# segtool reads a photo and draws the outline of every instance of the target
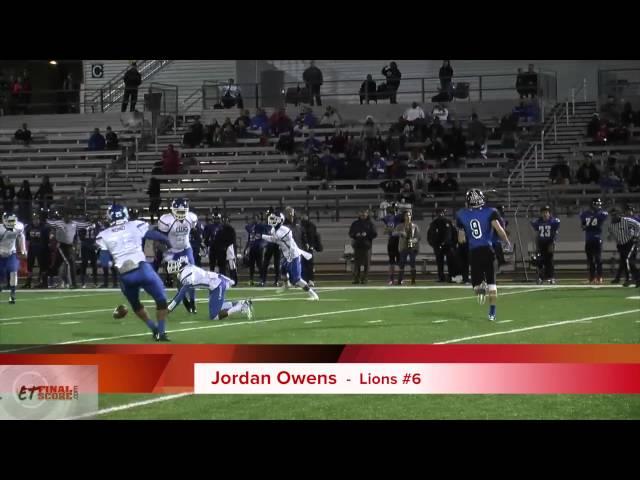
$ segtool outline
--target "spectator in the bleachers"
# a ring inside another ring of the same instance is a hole
[[[441,91],[446,92],[450,92],[452,89],[452,84],[453,70],[450,63],[450,60],[444,60],[442,65],[439,71],[439,78],[441,86]]]
[[[624,180],[627,184],[628,188],[630,192],[640,192],[640,164],[635,156],[630,156],[626,165],[623,170],[623,176]]]
[[[213,119],[211,124],[206,127],[205,137],[205,141],[209,147],[221,144],[221,138],[222,130],[217,120],[218,119]]]
[[[5,212],[13,212],[15,193],[15,189],[8,176],[3,180],[0,176],[0,199],[2,200],[3,210]],[[4,279],[0,279],[1,282]]]
[[[460,161],[452,153],[448,153],[450,154],[441,162],[442,168],[448,169],[452,169],[459,168]]]
[[[240,87],[235,83],[234,78],[230,78],[227,85],[224,85],[221,90],[221,101],[224,108],[231,108],[235,106],[240,109],[244,109],[243,100]]]
[[[587,126],[587,136],[595,141],[596,137],[601,125],[600,118],[598,113],[594,113],[591,118]]]
[[[376,83],[373,79],[371,74],[368,74],[365,81],[362,82],[359,92],[360,102],[361,106],[365,100],[368,105],[371,100],[377,102],[377,94],[376,96],[377,88]]]
[[[635,114],[633,111],[632,106],[630,102],[626,102],[620,117],[620,121],[623,126],[628,127],[634,124],[635,118]]]
[[[61,98],[63,106],[62,109],[62,113],[76,113],[76,93],[77,89],[74,82],[72,74],[69,72],[67,76],[63,82],[62,89],[62,94]]]
[[[318,106],[322,106],[321,99],[320,90],[323,83],[323,78],[322,71],[315,65],[315,61],[311,60],[310,65],[303,73],[303,80],[305,83],[308,90],[312,107],[314,104],[314,99]]]
[[[431,178],[427,186],[427,190],[428,192],[433,194],[441,192],[443,188],[443,183],[441,180],[440,176],[435,173],[433,174],[432,174],[430,178]]]
[[[109,150],[114,150],[118,149],[118,137],[116,133],[114,132],[110,126],[107,126],[105,138],[106,142],[106,148]]]
[[[526,98],[525,78],[523,73],[522,68],[518,68],[517,74],[516,85],[516,89],[521,99]]]
[[[369,178],[374,179],[385,178],[386,175],[387,163],[385,158],[381,156],[380,152],[377,151],[373,153],[373,157],[370,163],[369,174]]]
[[[402,182],[396,179],[392,179],[381,182],[380,186],[387,195],[391,196],[395,196],[401,192],[402,186]]]
[[[605,145],[609,141],[610,133],[609,125],[606,121],[602,121],[599,125],[598,129],[593,139],[593,143],[597,145]]]
[[[450,155],[454,155],[455,160],[466,156],[467,150],[466,140],[462,128],[460,121],[454,123],[450,130],[444,137],[446,149]]]
[[[578,170],[576,174],[576,178],[579,183],[584,184],[598,183],[600,178],[600,173],[597,167],[593,162],[593,155],[594,154],[590,153],[585,156],[585,160]]]
[[[154,220],[154,215],[159,217],[159,208],[161,204],[161,185],[159,179],[153,176],[150,179],[148,188],[147,192],[149,196],[149,209],[150,219],[152,223]]]
[[[433,107],[432,112],[431,114],[434,119],[438,118],[440,122],[446,122],[448,118],[449,114],[448,109],[444,107],[440,102]]]
[[[425,156],[430,159],[439,160],[447,154],[447,151],[442,137],[437,135],[436,131],[432,131],[430,139],[427,140],[427,145],[425,149]]]
[[[386,83],[390,97],[390,104],[397,104],[397,92],[399,88],[401,79],[401,73],[397,66],[396,62],[390,62],[390,64],[382,68],[382,74],[386,79]]]
[[[343,122],[342,118],[338,112],[335,108],[331,106],[327,106],[326,110],[324,114],[321,118],[319,122],[319,127],[337,127],[341,126]]]
[[[413,189],[413,185],[409,179],[408,179],[403,182],[402,188],[399,195],[399,199],[400,203],[413,205],[415,203],[416,199],[415,193]]]
[[[276,150],[279,152],[284,153],[288,155],[293,155],[295,151],[295,140],[291,132],[283,132],[280,136],[276,145]]]
[[[549,180],[551,184],[558,185],[567,185],[571,183],[571,178],[570,169],[568,163],[563,156],[560,156],[555,164],[551,167],[549,176]]]
[[[530,96],[531,98],[535,98],[537,94],[538,90],[538,76],[534,69],[534,65],[529,63],[528,67],[528,71],[524,74],[524,78],[525,96]]]
[[[332,137],[330,141],[332,153],[337,154],[345,153],[348,141],[348,139],[344,132],[341,130],[333,137]]]
[[[433,122],[429,128],[429,135],[432,139],[435,138],[444,138],[445,132],[444,128],[439,117],[433,117]]]
[[[95,128],[88,142],[88,151],[100,151],[105,149],[106,142],[104,136],[100,133],[99,128]]]
[[[270,120],[266,113],[263,109],[257,109],[256,114],[251,120],[250,125],[250,130],[259,130],[263,134],[268,134]]]
[[[368,115],[365,120],[365,122],[361,134],[361,139],[364,141],[371,139],[377,138],[380,134],[379,129],[372,116]]]
[[[314,113],[312,108],[305,107],[301,116],[302,123],[304,127],[311,128],[316,128],[318,124],[318,120]]]
[[[614,192],[619,192],[623,190],[624,184],[620,175],[617,169],[614,165],[610,165],[607,170],[605,174],[601,178],[600,185],[602,189]]]
[[[325,148],[323,154],[320,158],[320,161],[325,173],[324,178],[327,180],[331,180],[336,177],[337,173],[337,158],[331,153],[329,148]]]
[[[234,123],[234,127],[238,127],[239,122],[243,122],[245,126],[249,127],[251,124],[250,110],[243,110],[240,116],[236,119]]]
[[[485,149],[488,135],[487,128],[479,119],[477,113],[472,113],[472,119],[468,127],[469,140],[472,144],[472,154],[475,156],[480,156]]]
[[[293,126],[293,123],[289,117],[287,116],[285,108],[281,108],[274,112],[269,120],[269,126],[272,134],[277,136],[281,134],[280,133],[291,130]]]
[[[49,176],[45,175],[42,179],[41,183],[38,190],[32,199],[39,200],[39,207],[41,211],[46,210],[52,207],[53,201],[54,193],[52,185],[51,185]]]
[[[10,87],[10,94],[11,102],[10,113],[17,114],[19,110],[20,106],[20,98],[22,91],[22,81],[21,77],[15,78],[11,76]]]
[[[228,117],[222,127],[222,131],[221,136],[222,145],[226,147],[231,147],[236,145],[237,141],[237,135],[235,130],[230,120]]]
[[[30,184],[28,180],[24,180],[16,196],[18,204],[18,217],[20,221],[24,223],[28,223],[31,219],[32,203],[33,197],[30,188]]]
[[[24,123],[21,128],[16,131],[14,135],[14,139],[19,142],[22,142],[25,146],[29,145],[32,139],[32,135],[30,130],[28,128],[26,123]]]
[[[425,169],[427,165],[423,154],[421,150],[417,148],[413,148],[415,149],[410,150],[409,157],[407,164],[408,168],[416,168],[420,170]]]
[[[199,146],[203,141],[205,136],[205,132],[203,126],[197,119],[193,124],[190,125],[188,130],[183,136],[182,144],[188,148],[195,148]],[[228,118],[226,119],[230,122]]]
[[[425,119],[425,114],[423,110],[417,102],[413,102],[410,108],[405,111],[402,118],[408,123],[412,125],[416,121]]]
[[[304,150],[305,154],[309,155],[314,154],[320,154],[322,146],[322,142],[317,138],[313,132],[310,132],[308,139],[304,143]]]
[[[179,173],[181,166],[180,153],[176,150],[175,150],[173,145],[169,144],[166,150],[162,154],[162,168],[163,174],[168,175],[175,175]]]
[[[137,101],[139,87],[142,82],[142,78],[137,68],[137,62],[132,62],[131,66],[126,72],[123,79],[124,81],[125,87],[121,112],[126,112],[127,108],[130,102],[130,112],[134,112]]]
[[[449,192],[457,192],[458,190],[458,183],[455,177],[455,173],[448,173],[445,180],[442,185],[442,191]]]

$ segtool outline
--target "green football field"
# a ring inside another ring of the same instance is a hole
[[[501,284],[496,323],[487,321],[487,306],[478,304],[469,286],[439,286],[431,282],[419,283],[417,287],[355,286],[346,283],[326,282],[317,290],[322,300],[311,303],[301,291],[279,292],[272,288],[236,288],[227,293],[229,299],[253,298],[256,315],[251,322],[242,316],[233,316],[224,321],[208,321],[205,292],[199,291],[199,312],[191,316],[181,307],[170,316],[168,331],[172,342],[192,344],[272,344],[500,343],[637,343],[640,338],[640,289],[615,286],[591,287],[567,281],[560,285],[541,287],[533,285]],[[497,419],[615,419],[640,418],[640,395],[540,395],[534,396],[490,395],[218,395],[206,396],[102,395],[100,399],[100,419]],[[16,305],[8,305],[6,292],[0,295],[0,350],[16,349],[16,344],[154,343],[145,326],[131,314],[119,321],[112,318],[113,307],[126,301],[118,291],[50,290],[46,291],[19,291]]]

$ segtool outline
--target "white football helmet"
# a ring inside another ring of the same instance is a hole
[[[188,259],[185,255],[177,260],[171,260],[167,262],[166,270],[168,274],[175,274],[181,272],[189,263]]]
[[[14,229],[17,222],[17,216],[13,213],[11,213],[5,212],[2,217],[2,221],[4,226],[8,229]]]
[[[189,212],[189,206],[188,201],[182,198],[178,198],[173,201],[171,207],[171,211],[174,216],[177,220],[184,220]]]
[[[268,217],[268,225],[272,227],[276,227],[280,225],[284,222],[284,215],[282,214],[271,213]]]

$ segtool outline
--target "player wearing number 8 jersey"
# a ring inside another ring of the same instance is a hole
[[[582,212],[580,216],[582,229],[585,233],[585,250],[587,257],[589,272],[589,283],[594,284],[603,284],[602,269],[602,260],[601,256],[602,252],[602,227],[608,216],[608,212],[602,209],[602,202],[600,198],[594,198],[591,203],[591,209],[586,211]]]
[[[478,189],[472,189],[466,193],[466,208],[459,210],[456,216],[460,243],[468,242],[470,260],[472,285],[480,303],[484,303],[485,296],[488,295],[490,304],[489,315],[489,321],[495,321],[496,315],[496,307],[497,291],[495,269],[495,255],[492,244],[494,231],[504,243],[506,252],[511,250],[511,245],[506,233],[500,223],[500,216],[496,209],[485,206],[485,200],[483,192]]]

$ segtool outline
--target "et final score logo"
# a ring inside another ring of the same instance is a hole
[[[35,400],[39,401],[60,400],[78,400],[79,396],[79,389],[78,385],[21,385],[16,394],[19,401],[31,401]]]

